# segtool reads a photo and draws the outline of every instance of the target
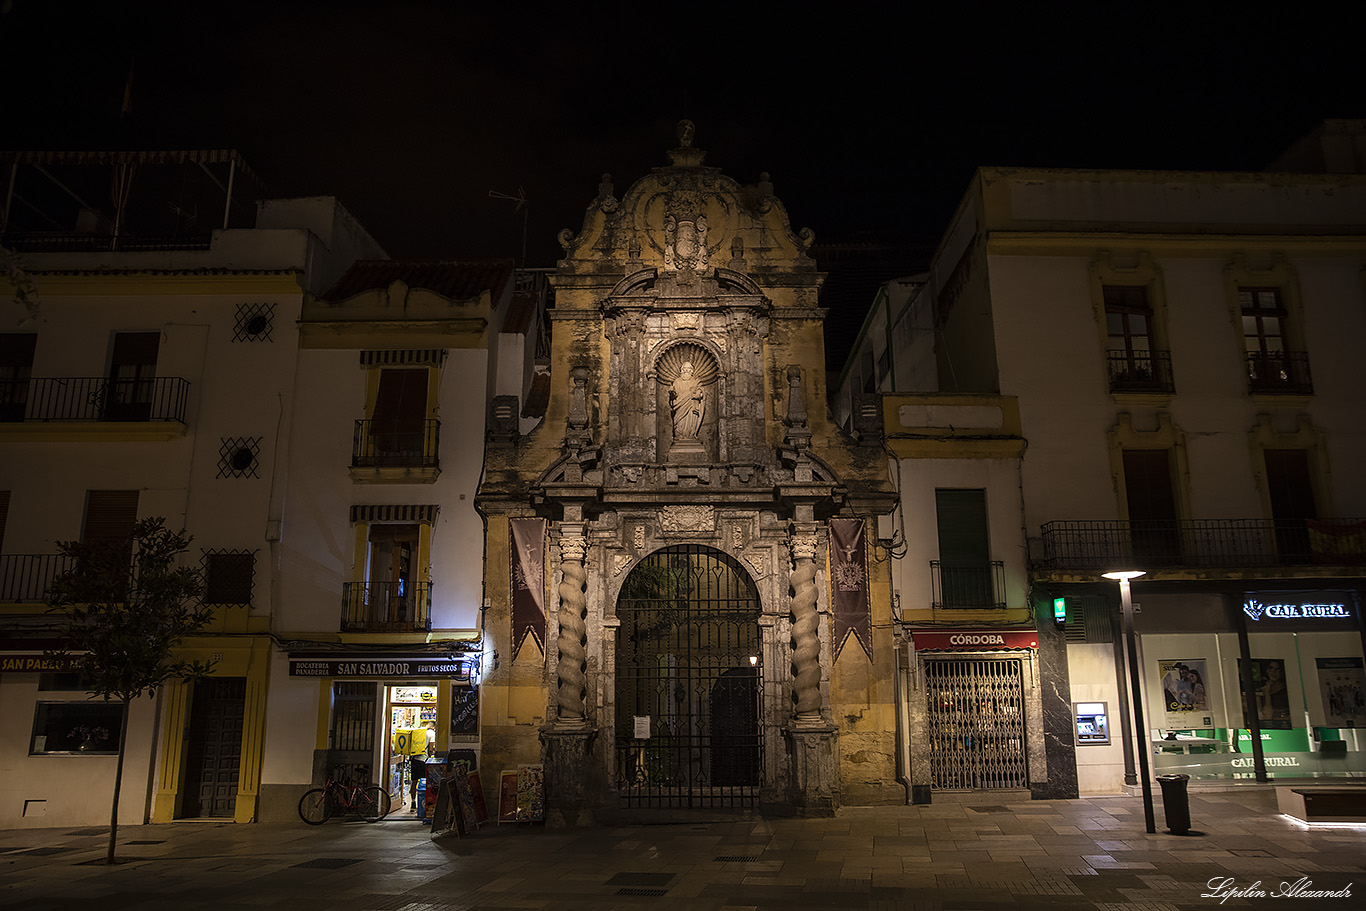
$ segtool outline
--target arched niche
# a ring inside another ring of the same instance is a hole
[[[718,417],[722,374],[717,359],[708,348],[694,341],[672,343],[657,355],[651,371],[655,381],[658,452],[660,461],[666,463],[702,463],[718,460]]]

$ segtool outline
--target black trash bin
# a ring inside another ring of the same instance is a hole
[[[1165,820],[1170,833],[1183,836],[1189,832],[1191,823],[1187,786],[1190,776],[1183,774],[1167,774],[1156,777],[1161,786]]]

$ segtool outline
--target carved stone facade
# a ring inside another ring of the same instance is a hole
[[[766,176],[749,188],[704,165],[686,121],[667,167],[657,168],[618,199],[606,176],[579,232],[560,232],[565,255],[553,277],[552,398],[543,424],[513,445],[489,448],[478,503],[488,520],[485,635],[506,656],[507,598],[501,587],[509,516],[537,513],[550,521],[551,610],[546,655],[528,647],[488,671],[483,696],[483,766],[489,774],[520,763],[546,761],[550,820],[570,824],[644,806],[688,806],[690,801],[748,793],[757,804],[826,813],[841,803],[899,802],[905,797],[893,767],[892,641],[875,642],[871,659],[857,648],[833,662],[826,578],[827,518],[836,515],[875,517],[894,503],[884,456],[839,434],[816,404],[825,400],[820,275],[806,252],[813,235],[793,232]],[[702,576],[688,603],[680,588],[652,597],[668,608],[648,625],[626,616],[672,567],[732,579],[722,599]],[[886,558],[870,561],[873,623],[891,623]],[[736,654],[719,661],[706,629],[732,630],[735,603],[747,605]],[[667,626],[676,638],[670,654],[639,656],[641,639]],[[669,684],[644,695],[631,689],[630,680],[668,672]],[[844,731],[860,734],[858,755],[840,753]],[[658,750],[685,739],[693,745],[660,760]]]

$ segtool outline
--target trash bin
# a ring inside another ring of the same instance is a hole
[[[1166,826],[1172,834],[1184,835],[1189,832],[1191,824],[1187,786],[1190,776],[1183,774],[1168,774],[1156,776],[1161,787]]]

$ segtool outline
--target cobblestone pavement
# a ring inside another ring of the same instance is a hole
[[[107,829],[21,829],[0,831],[0,907],[8,911],[85,908],[101,911],[226,908],[357,911],[664,909],[799,911],[810,908],[946,911],[1049,909],[1173,911],[1216,908],[1366,909],[1366,829],[1308,828],[1277,814],[1273,789],[1255,787],[1233,792],[1191,794],[1191,818],[1199,833],[1179,838],[1164,831],[1160,795],[1155,797],[1158,835],[1145,834],[1142,801],[1134,796],[1035,802],[1020,794],[937,795],[929,806],[846,809],[827,819],[770,819],[758,815],[704,818],[680,823],[553,830],[522,825],[488,825],[467,838],[432,840],[425,826],[397,813],[378,824],[337,820],[320,827],[189,822],[120,828],[118,866],[103,865]]]

